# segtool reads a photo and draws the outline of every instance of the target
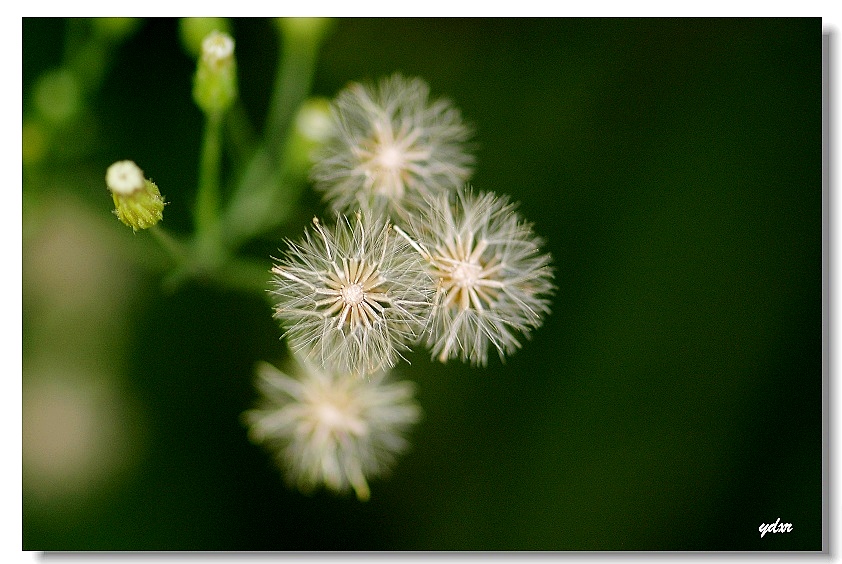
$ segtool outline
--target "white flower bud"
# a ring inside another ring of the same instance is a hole
[[[207,114],[216,114],[226,111],[236,99],[238,90],[237,83],[236,62],[234,54],[235,43],[232,37],[224,32],[213,31],[202,41],[202,55],[198,62],[196,72],[194,76],[193,97],[198,106]]]
[[[156,184],[145,178],[142,170],[131,160],[117,161],[109,167],[106,174],[106,185],[111,192],[115,206],[114,212],[120,221],[134,230],[146,229],[161,221],[165,203]]]
[[[234,49],[234,41],[231,36],[225,33],[214,30],[209,34],[205,38],[202,42],[202,57],[207,64],[217,67],[233,59]]]
[[[143,172],[133,161],[127,160],[115,162],[108,168],[106,176],[106,185],[111,192],[122,195],[128,195],[144,188],[144,179]]]

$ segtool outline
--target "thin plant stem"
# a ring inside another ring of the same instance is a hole
[[[196,234],[198,258],[201,263],[216,263],[222,250],[219,225],[220,187],[222,145],[223,116],[220,112],[207,113],[201,157],[199,175],[199,183],[194,215]]]
[[[284,156],[289,142],[296,113],[310,91],[322,36],[305,37],[280,34],[280,60],[277,68],[271,100],[261,146],[256,151],[240,182],[227,210],[224,221],[225,239],[230,248],[235,248],[244,241],[278,223],[278,217],[285,218],[297,203],[298,191],[289,185],[290,180]],[[278,209],[279,204],[286,209]]]
[[[185,246],[160,225],[155,225],[148,229],[160,245],[174,260],[178,264],[188,262],[189,253]]]
[[[265,138],[271,153],[278,156],[282,155],[283,151],[295,113],[308,94],[311,88],[320,42],[313,38],[292,37],[283,33],[280,41],[281,55],[275,79],[273,93],[269,108]]]
[[[232,172],[237,176],[244,172],[245,165],[256,152],[258,143],[257,135],[241,101],[237,99],[228,111],[225,118],[225,134],[226,138],[225,149],[230,160],[236,167],[239,162],[239,167]]]
[[[271,263],[244,258],[237,258],[227,263],[219,270],[215,279],[220,286],[230,289],[252,294],[259,294],[269,299],[269,294],[271,275]]]

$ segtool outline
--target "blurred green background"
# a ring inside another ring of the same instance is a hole
[[[163,290],[149,233],[134,234],[115,219],[103,178],[109,163],[126,158],[136,161],[169,200],[163,224],[178,235],[189,232],[203,119],[190,97],[194,61],[180,47],[177,19],[146,19],[114,48],[103,82],[72,130],[59,132],[43,157],[28,155],[46,141],[25,127],[23,192],[23,550],[822,550],[822,352],[821,19],[339,19],[321,49],[312,93],[331,97],[351,80],[373,80],[396,71],[427,79],[434,96],[449,96],[475,127],[478,159],[473,187],[509,194],[547,242],[557,270],[553,313],[518,354],[483,369],[432,363],[420,349],[399,370],[417,383],[425,417],[411,435],[412,446],[387,479],[374,481],[369,503],[318,492],[308,497],[286,487],[265,451],[249,443],[238,416],[254,403],[253,365],[282,356],[283,346],[266,297],[192,282],[173,292]],[[261,128],[278,55],[277,30],[269,20],[234,19],[241,95],[248,117]],[[23,18],[23,116],[31,115],[39,77],[57,67],[79,21]],[[308,192],[303,210],[285,230],[252,245],[247,251],[265,259],[324,207]],[[789,534],[759,535],[758,526],[779,519],[794,526]]]

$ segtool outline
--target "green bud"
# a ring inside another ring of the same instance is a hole
[[[231,35],[231,26],[227,18],[217,17],[186,17],[179,20],[179,35],[182,46],[186,53],[197,58],[202,54],[202,42],[211,32],[216,31]]]
[[[161,220],[165,203],[156,184],[145,178],[141,169],[133,161],[125,160],[116,162],[108,168],[106,176],[106,185],[112,193],[114,203],[116,208],[114,212],[120,221],[134,230],[150,228]]]
[[[202,43],[202,53],[197,65],[197,70],[194,78],[193,97],[198,106],[207,114],[223,112],[229,108],[235,100],[237,96],[236,62],[234,56],[234,41],[230,35],[217,31],[213,31],[205,37]]]
[[[313,97],[304,101],[297,112],[294,122],[295,126],[287,146],[286,161],[291,170],[302,171],[304,177],[313,164],[315,152],[320,148],[330,135],[333,130],[333,123],[330,116],[330,103],[328,99],[320,97]]]
[[[304,101],[299,109],[295,119],[296,131],[305,138],[315,144],[319,145],[325,142],[330,136],[334,128],[331,117],[330,102],[327,98],[321,97],[313,97]]]

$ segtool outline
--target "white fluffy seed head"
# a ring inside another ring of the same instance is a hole
[[[531,225],[523,220],[506,198],[492,194],[458,190],[454,198],[444,194],[430,200],[428,213],[413,221],[411,231],[423,256],[429,261],[432,276],[437,288],[433,303],[433,315],[425,340],[434,357],[443,362],[453,357],[479,365],[486,365],[490,347],[497,349],[501,359],[519,349],[523,337],[529,337],[530,331],[541,326],[544,316],[549,313],[550,298],[555,289],[550,255],[541,251],[543,241],[534,233]]]
[[[335,210],[345,214],[359,208],[401,217],[422,203],[426,197],[448,191],[466,181],[472,173],[473,157],[466,150],[465,144],[471,135],[471,129],[463,123],[460,112],[448,100],[430,100],[430,88],[424,81],[395,74],[373,86],[354,83],[338,94],[332,106],[333,133],[323,148],[311,175],[316,188],[322,192]]]
[[[321,485],[340,493],[353,489],[360,501],[370,497],[368,479],[386,474],[399,454],[408,447],[404,434],[420,417],[420,409],[414,400],[414,386],[409,382],[392,382],[385,372],[378,372],[365,379],[358,375],[326,372],[311,364],[301,363],[291,376],[266,363],[260,363],[257,370],[260,399],[257,406],[243,414],[252,442],[263,444],[274,453],[288,483],[308,492]]]
[[[316,220],[300,242],[288,242],[289,249],[273,269],[273,295],[276,301],[275,316],[281,321],[291,348],[324,370],[346,373],[368,374],[394,366],[411,344],[416,341],[429,317],[433,285],[429,272],[421,258],[402,237],[397,236],[388,223],[373,219],[371,214],[358,213],[352,218],[340,215],[335,225],[325,226]]]

